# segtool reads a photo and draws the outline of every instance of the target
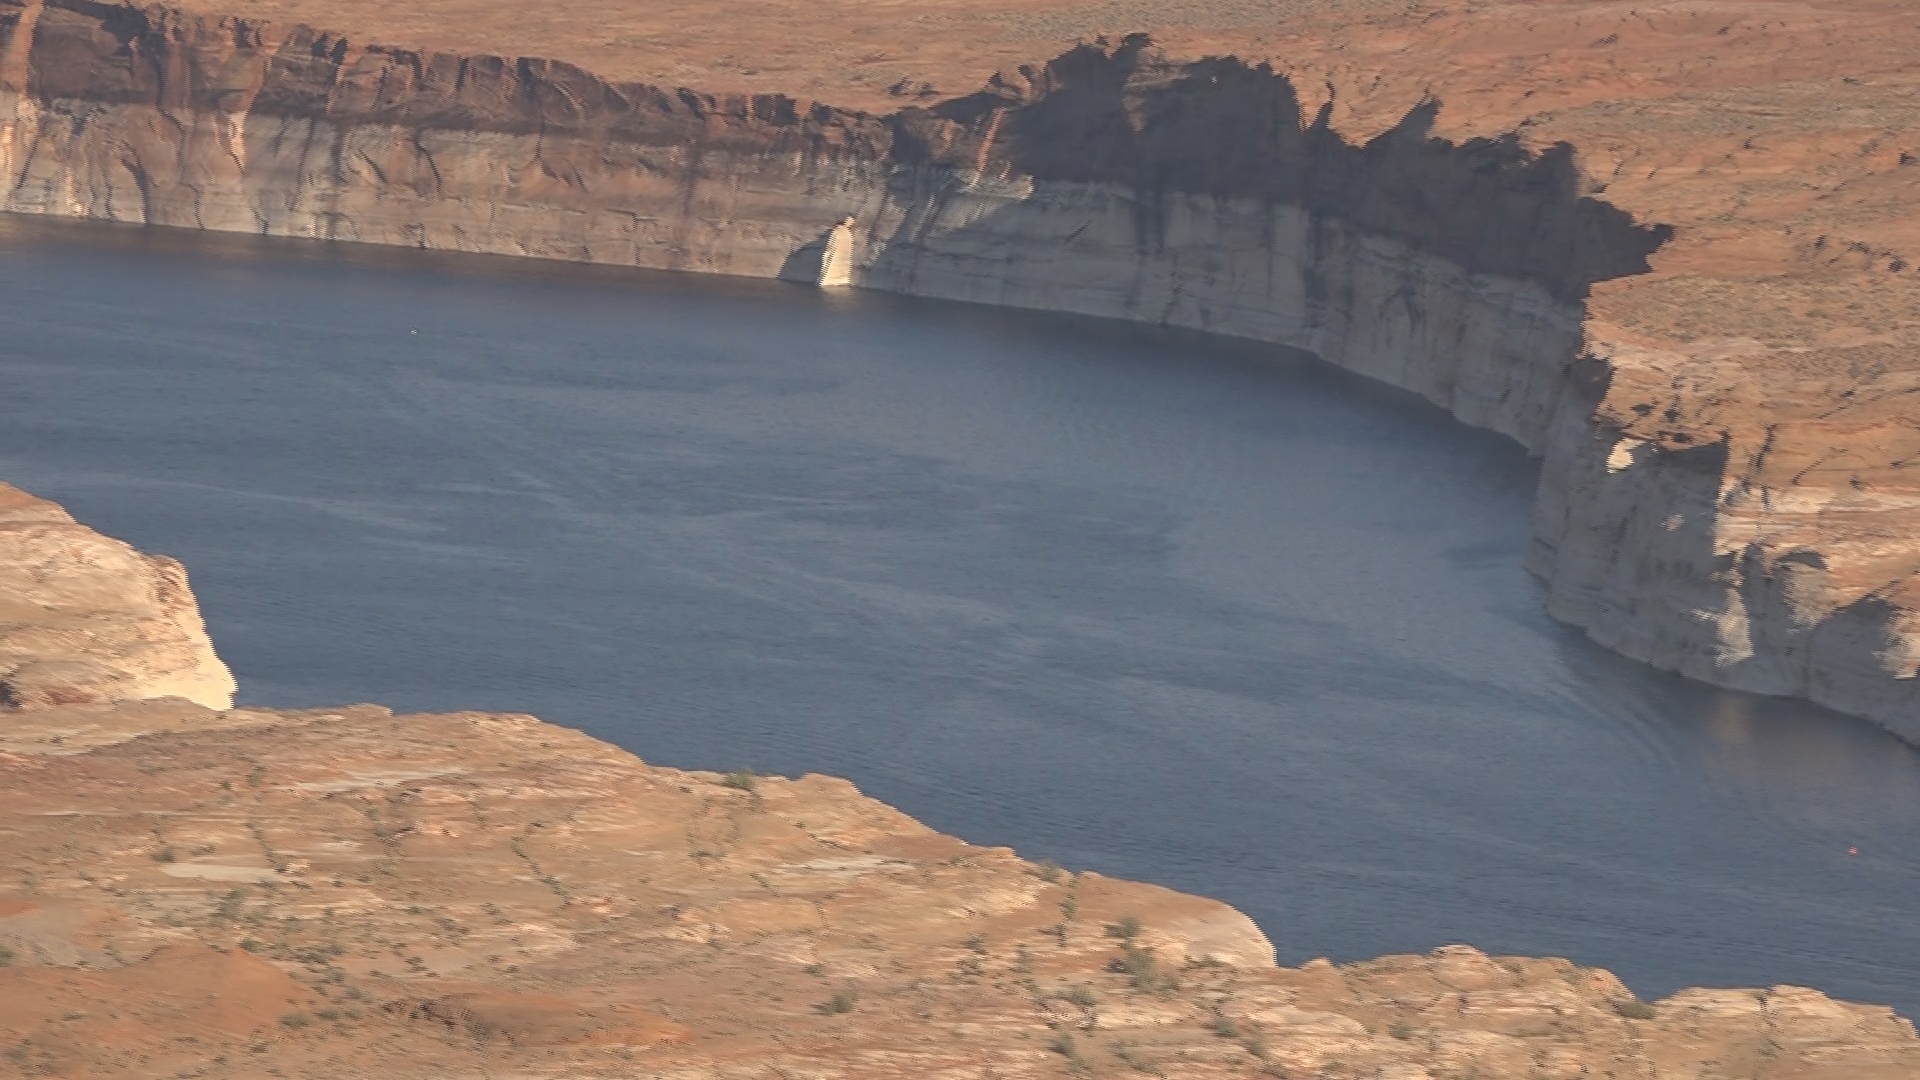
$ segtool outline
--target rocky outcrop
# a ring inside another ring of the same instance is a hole
[[[1530,149],[1515,135],[1453,142],[1430,134],[1439,105],[1429,99],[1365,144],[1348,143],[1274,71],[1229,60],[1171,62],[1135,37],[997,77],[983,92],[877,116],[767,95],[722,97],[605,81],[565,63],[369,46],[313,29],[63,0],[0,0],[0,208],[37,213],[783,278],[1170,323],[1292,345],[1427,396],[1467,422],[1509,434],[1546,459],[1531,567],[1550,584],[1552,611],[1629,655],[1723,685],[1807,696],[1920,739],[1916,573],[1906,446],[1916,425],[1904,382],[1915,365],[1833,350],[1716,355],[1653,345],[1589,316],[1592,286],[1639,276],[1668,235],[1594,198],[1569,146]],[[1777,392],[1783,369],[1815,398]]]
[[[526,717],[467,714],[397,717],[377,708],[201,715],[181,706],[136,715],[40,713],[4,729],[1,854],[22,880],[0,884],[0,943],[14,959],[0,983],[0,1039],[33,1068],[61,1076],[258,1075],[264,1066],[310,1077],[829,1075],[838,1077],[1127,1075],[1316,1076],[1750,1075],[1763,1067],[1810,1079],[1895,1080],[1920,1071],[1920,1038],[1887,1008],[1839,1003],[1807,989],[1689,990],[1644,1006],[1610,973],[1557,960],[1489,956],[1462,946],[1353,964],[1277,968],[1259,930],[1230,907],[1146,885],[1063,871],[934,833],[837,779],[728,776],[651,767],[615,748]],[[48,737],[79,720],[97,735],[84,752]]]
[[[146,555],[77,523],[60,507],[0,483],[0,711],[17,711],[177,696],[215,710],[231,707],[236,682],[213,650],[181,563],[169,558]]]
[[[1885,346],[1796,352],[1786,371],[1745,357],[1703,358],[1618,350],[1611,364],[1592,363],[1594,393],[1570,399],[1548,448],[1528,566],[1550,584],[1549,609],[1621,653],[1715,683],[1770,694],[1799,696],[1874,719],[1911,742],[1920,742],[1920,542],[1920,490],[1907,467],[1920,457],[1920,371],[1901,370],[1902,352]]]
[[[941,835],[835,778],[722,774],[655,767],[586,735],[510,714],[395,715],[374,705],[310,711],[208,710],[176,697],[147,702],[57,706],[7,717],[0,733],[0,863],[0,1045],[23,1076],[138,1077],[805,1076],[857,1078],[1086,1075],[1451,1077],[1788,1075],[1836,1080],[1893,1080],[1920,1074],[1920,1036],[1887,1008],[1837,1002],[1808,989],[1689,990],[1645,1004],[1608,972],[1551,959],[1488,956],[1465,945],[1341,966],[1275,967],[1273,947],[1245,915],[1214,901],[1043,864]],[[135,555],[95,566],[90,588],[146,589],[149,563]],[[32,531],[0,527],[0,566],[26,565],[41,548]],[[76,530],[56,508],[8,491],[14,518]]]

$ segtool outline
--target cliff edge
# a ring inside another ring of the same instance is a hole
[[[1893,1080],[1920,1075],[1920,1039],[1907,1019],[1798,988],[1686,990],[1656,1003],[1640,1003],[1612,974],[1560,960],[1488,956],[1464,945],[1346,965],[1274,966],[1272,946],[1245,915],[1214,901],[1043,864],[941,835],[835,778],[727,775],[655,767],[586,735],[510,714],[396,715],[371,705],[309,711],[209,710],[173,695],[155,700],[61,705],[0,717],[0,861],[0,1058],[21,1075],[353,1078],[731,1076],[1030,1078],[1099,1075],[1441,1078],[1776,1075],[1837,1080]],[[145,593],[151,564],[88,532],[105,557],[64,575],[69,590]],[[7,489],[7,510],[33,524],[77,531],[59,508]],[[33,531],[0,527],[0,567],[33,564],[43,542]]]
[[[175,696],[216,711],[232,707],[235,680],[214,652],[181,563],[165,557],[145,555],[76,523],[63,508],[0,482],[0,713]]]
[[[1167,323],[1282,343],[1425,395],[1468,423],[1509,434],[1545,460],[1528,566],[1549,585],[1549,610],[1626,655],[1727,687],[1811,698],[1920,742],[1920,364],[1909,345],[1920,318],[1912,242],[1920,190],[1920,124],[1910,107],[1920,33],[1895,3],[1703,5],[1673,10],[1562,2],[1480,6],[1286,3],[1297,28],[1235,39],[1258,12],[1199,17],[1176,4],[1173,41],[1260,44],[1270,60],[1176,59],[1138,35],[1073,47],[1045,64],[1008,65],[979,92],[954,97],[905,79],[884,115],[747,90],[719,94],[604,78],[570,62],[379,44],[249,16],[66,0],[0,1],[0,210],[781,278]],[[565,20],[528,37],[583,56],[578,27]],[[807,24],[823,42],[850,10],[828,3]],[[394,16],[343,0],[330,6],[385,28]],[[307,8],[260,0],[248,9],[294,15]]]

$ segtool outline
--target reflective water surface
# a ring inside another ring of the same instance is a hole
[[[1520,563],[1536,470],[1518,449],[1405,396],[1270,348],[1092,321],[789,287],[414,253],[0,221],[0,476],[67,504],[90,525],[188,562],[215,640],[251,702],[296,706],[374,700],[403,709],[520,709],[587,730],[662,764],[848,775],[866,791],[966,839],[1222,898],[1255,916],[1287,960],[1352,959],[1455,942],[1611,966],[1646,996],[1689,984],[1799,983],[1920,1013],[1920,757],[1873,727],[1802,704],[1717,692],[1617,659],[1547,618]]]

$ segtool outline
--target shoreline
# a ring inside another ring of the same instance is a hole
[[[15,706],[0,716],[0,803],[18,825],[0,843],[21,879],[0,884],[0,1029],[16,1062],[75,1076],[253,1076],[264,1062],[305,1075],[402,1077],[697,1075],[735,1067],[830,1073],[850,1080],[981,1069],[1038,1080],[1109,1067],[1198,1078],[1366,1073],[1403,1078],[1536,1076],[1544,1053],[1564,1075],[1618,1067],[1677,1075],[1783,1066],[1832,1080],[1898,1080],[1920,1069],[1920,1035],[1890,1008],[1837,1002],[1815,991],[1690,989],[1644,1003],[1608,972],[1548,958],[1492,957],[1465,945],[1342,965],[1273,966],[1273,946],[1245,915],[1218,902],[1029,860],[939,834],[831,776],[789,778],[659,768],[581,733],[524,716],[475,713],[398,716],[379,706],[277,711],[165,697],[208,644],[178,566],[92,532],[55,505],[0,485],[0,577],[41,615],[4,624],[0,660]],[[47,638],[47,628],[88,626],[84,637]]]
[[[1920,742],[1920,549],[1894,540],[1920,512],[1920,493],[1903,470],[1906,372],[1864,344],[1845,355],[1853,370],[1781,400],[1766,364],[1809,362],[1793,351],[1725,355],[1643,343],[1590,313],[1589,290],[1633,285],[1674,234],[1588,195],[1571,146],[1530,149],[1514,137],[1453,142],[1430,134],[1442,106],[1426,100],[1362,147],[1345,141],[1273,71],[1227,60],[1171,61],[1136,37],[1003,74],[981,92],[876,116],[769,95],[721,97],[604,81],[560,62],[458,56],[356,44],[334,34],[155,8],[140,16],[131,54],[103,52],[80,0],[6,0],[19,11],[0,46],[0,166],[18,176],[0,210],[806,281],[832,280],[883,291],[1112,317],[1301,347],[1336,365],[1421,394],[1469,424],[1511,436],[1545,462],[1528,568],[1549,585],[1548,611],[1625,656],[1726,688],[1809,699]],[[1116,108],[1147,118],[1137,133],[1112,125]],[[1831,464],[1836,437],[1852,456]]]

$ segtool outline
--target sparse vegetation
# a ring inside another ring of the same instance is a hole
[[[1387,1028],[1389,1036],[1399,1040],[1409,1040],[1413,1034],[1413,1028],[1406,1021],[1396,1021]]]
[[[820,1012],[827,1015],[838,1015],[851,1012],[858,1003],[858,992],[856,988],[849,987],[836,993],[818,1007]]]
[[[1065,1032],[1059,1032],[1049,1044],[1049,1049],[1067,1059],[1069,1063],[1077,1067],[1084,1066],[1084,1062],[1080,1055],[1075,1041],[1071,1033]]]
[[[1032,872],[1043,881],[1049,884],[1056,884],[1061,881],[1065,873],[1062,867],[1052,860],[1044,860],[1035,866]]]
[[[311,1019],[308,1015],[302,1012],[295,1012],[281,1016],[279,1022],[285,1027],[295,1030],[304,1029],[310,1025]]]
[[[751,793],[756,791],[757,777],[752,769],[742,769],[725,775],[721,782],[723,786]]]
[[[1121,939],[1130,942],[1134,940],[1142,930],[1142,924],[1136,916],[1129,914],[1121,919],[1118,923],[1110,924],[1105,928],[1107,936]]]
[[[4,946],[0,946],[0,968],[8,967],[13,963],[16,958],[16,953],[11,948]]]
[[[965,942],[966,947],[975,952],[984,955],[988,952],[986,939],[983,934],[975,933],[967,938]]]
[[[172,863],[177,861],[179,856],[178,848],[168,844],[152,853],[153,860],[160,863]]]
[[[1083,1009],[1091,1010],[1097,1006],[1098,999],[1091,987],[1085,984],[1075,984],[1059,992],[1057,997]]]
[[[1653,1006],[1636,997],[1631,997],[1614,1001],[1613,1006],[1617,1014],[1626,1019],[1639,1020],[1649,1020],[1655,1017],[1655,1010]]]
[[[1153,949],[1140,947],[1128,940],[1122,942],[1122,954],[1109,963],[1108,970],[1127,975],[1133,988],[1145,992],[1156,992],[1177,989],[1179,981],[1161,970]]]
[[[1157,1076],[1166,1076],[1165,1071],[1159,1064],[1141,1054],[1131,1047],[1124,1044],[1116,1044],[1111,1048],[1113,1053],[1121,1062],[1134,1071]]]

